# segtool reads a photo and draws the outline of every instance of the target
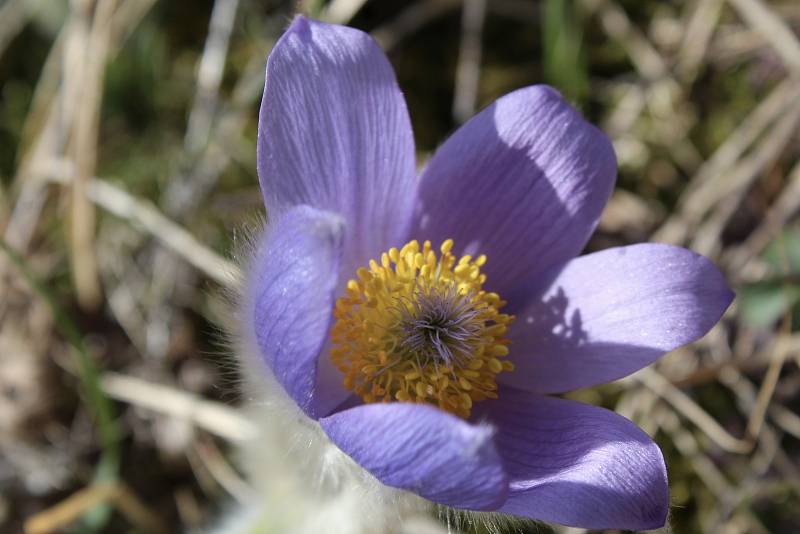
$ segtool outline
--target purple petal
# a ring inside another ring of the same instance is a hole
[[[339,270],[343,222],[337,215],[300,205],[289,210],[269,228],[259,244],[255,258],[249,267],[245,298],[245,319],[250,337],[255,341],[261,356],[288,393],[309,416],[318,417],[329,412],[316,401],[320,395],[316,390],[318,357],[328,335]]]
[[[396,402],[367,404],[340,412],[320,420],[322,428],[339,448],[386,485],[407,490],[435,502],[460,508],[479,510],[495,510],[505,501],[508,490],[508,482],[492,440],[492,430],[486,426],[474,425],[429,405]]]
[[[658,528],[664,525],[669,505],[668,486],[664,461],[658,446],[632,422],[613,412],[578,402],[536,395],[506,388],[500,391],[500,399],[475,405],[496,427],[495,442],[511,481],[511,495],[499,511],[572,526],[595,529],[627,529],[634,530]]]
[[[702,337],[720,318],[734,297],[718,269],[707,259],[686,249],[662,244],[641,244],[601,251],[572,260],[557,277],[543,297],[532,303],[518,316],[508,335],[513,340],[511,354],[517,369],[502,376],[504,383],[542,393],[562,392],[618,379],[650,364],[666,352]]]
[[[350,28],[325,24],[298,16],[275,46],[268,59],[266,81],[260,114],[257,156],[260,182],[268,212],[280,212],[288,206],[303,204],[342,214],[347,224],[343,261],[343,277],[353,277],[356,268],[390,247],[400,245],[406,238],[413,205],[416,179],[414,144],[407,109],[390,64],[373,39],[363,32]]]
[[[424,172],[420,186],[420,215],[413,236],[439,242],[451,237],[464,252],[487,254],[487,287],[509,301],[511,311],[522,305],[535,290],[546,287],[542,274],[572,258],[581,251],[593,230],[612,190],[616,173],[616,161],[609,139],[600,131],[588,123],[550,87],[535,86],[519,90],[501,98],[462,127],[436,152]]]

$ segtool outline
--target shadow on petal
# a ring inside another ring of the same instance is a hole
[[[439,243],[451,237],[454,241],[456,254],[487,254],[488,261],[482,270],[487,274],[486,289],[499,293],[509,303],[507,311],[514,314],[549,284],[557,270],[581,251],[594,229],[613,187],[616,174],[616,161],[610,141],[602,132],[587,122],[553,89],[545,86],[535,86],[518,90],[499,99],[458,130],[438,149],[422,174],[414,237]]]
[[[718,269],[707,259],[686,249],[662,244],[641,244],[609,249],[574,259],[557,273],[549,289],[520,312],[509,333],[512,340],[511,355],[517,369],[498,378],[507,384],[538,393],[559,393],[616,380],[645,367],[667,352],[698,339],[717,323],[732,300],[733,294]]]
[[[481,403],[475,416],[493,424],[496,430],[495,443],[511,481],[511,493],[501,511],[531,518],[586,528],[648,529],[663,526],[668,509],[668,487],[663,457],[658,447],[646,434],[627,419],[611,411],[573,401],[537,395],[504,387],[498,400]]]
[[[612,529],[636,530],[634,531],[657,529],[665,525],[669,509],[666,501],[654,502],[644,505],[631,497],[630,493],[609,488],[600,488],[591,484],[568,481],[558,481],[549,483],[518,493],[512,488],[512,496],[502,509],[506,513],[523,517],[529,517],[528,503],[535,500],[538,509],[535,519],[575,527],[600,530]],[[615,510],[617,503],[629,503],[629,509]]]

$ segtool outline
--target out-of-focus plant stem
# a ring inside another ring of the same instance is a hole
[[[565,0],[546,0],[542,5],[543,67],[545,80],[550,84],[556,87],[570,100],[580,107],[588,87],[588,80],[586,63],[583,51],[583,34],[582,25],[574,4]]]

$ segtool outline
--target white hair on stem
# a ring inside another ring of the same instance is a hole
[[[254,489],[255,499],[227,513],[232,518],[222,521],[212,532],[219,534],[251,534],[262,533],[299,534],[325,532],[335,534],[357,534],[402,533],[405,519],[424,514],[430,507],[428,503],[412,494],[383,485],[338,449],[326,436],[317,422],[310,419],[300,410],[256,359],[254,351],[243,351],[239,354],[249,356],[242,361],[248,402],[245,412],[258,429],[257,437],[243,444],[239,453],[240,464]]]

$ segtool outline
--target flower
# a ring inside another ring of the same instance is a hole
[[[585,528],[647,529],[664,525],[668,509],[668,484],[663,456],[653,441],[630,421],[608,410],[551,396],[621,378],[655,361],[662,354],[701,337],[717,322],[734,297],[717,269],[707,259],[679,247],[643,243],[576,257],[586,243],[614,186],[617,163],[608,137],[580,117],[551,87],[531,86],[503,96],[455,132],[435,154],[417,179],[413,138],[406,106],[388,61],[372,39],[360,31],[297,17],[269,55],[259,124],[257,169],[270,223],[249,266],[244,308],[248,330],[262,358],[288,394],[342,451],[386,485],[407,490],[436,503],[469,510],[492,510]]]

